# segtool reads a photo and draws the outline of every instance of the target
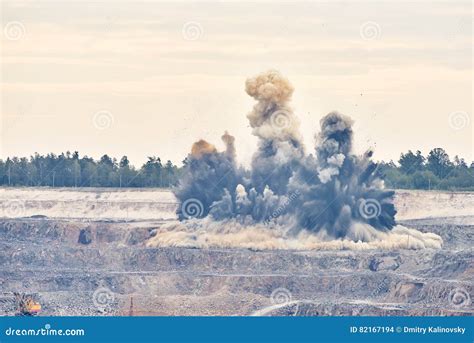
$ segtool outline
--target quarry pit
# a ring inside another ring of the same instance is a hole
[[[2,188],[0,194],[0,315],[17,315],[13,292],[31,294],[42,306],[39,316],[184,315],[228,315],[287,316],[367,315],[428,316],[474,315],[472,300],[474,275],[473,247],[474,237],[474,193],[396,190],[397,223],[424,232],[431,232],[443,237],[442,249],[354,250],[336,250],[324,251],[233,249],[215,248],[149,247],[146,243],[162,225],[176,221],[177,202],[170,191],[151,189],[98,189]]]

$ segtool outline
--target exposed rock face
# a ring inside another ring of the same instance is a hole
[[[134,297],[134,314],[167,315],[369,315],[427,315],[474,314],[474,309],[468,298],[473,291],[473,255],[466,242],[449,241],[449,245],[458,245],[458,250],[392,251],[342,251],[320,252],[227,250],[210,250],[171,248],[154,249],[144,247],[143,243],[150,230],[160,223],[84,223],[78,222],[25,219],[5,222],[0,227],[1,246],[0,259],[1,265],[0,284],[4,293],[16,291],[37,292],[44,309],[43,314],[56,315],[101,315],[106,313],[127,314],[131,296]],[[456,237],[459,230],[470,236],[474,233],[474,226],[425,225],[416,226],[421,230],[431,230],[446,237]],[[105,312],[94,304],[94,292],[101,288],[109,289],[113,294],[114,305]],[[464,303],[453,302],[454,292],[467,295]],[[271,294],[283,288],[282,304]],[[2,308],[4,315],[10,311],[7,306]],[[75,238],[82,234],[83,239],[79,242]],[[91,242],[90,236],[98,237]]]
[[[37,217],[60,218],[88,220],[96,221],[101,220],[172,220],[176,218],[176,210],[178,206],[176,199],[170,191],[151,189],[124,189],[102,188],[75,189],[5,188],[0,190],[0,209],[9,204],[18,205],[20,210],[10,214],[15,214],[14,218]],[[397,220],[410,220],[421,218],[473,216],[474,198],[474,192],[444,192],[397,190],[395,194],[395,206],[397,210]],[[0,215],[4,215],[1,210]]]
[[[13,292],[24,292],[36,295],[43,308],[41,315],[127,315],[131,312],[135,315],[399,315],[474,315],[474,306],[471,300],[474,294],[474,263],[472,246],[474,241],[474,217],[455,217],[405,221],[404,225],[426,232],[433,232],[443,237],[443,249],[342,251],[256,251],[238,249],[146,248],[145,242],[164,221],[90,221],[44,218],[0,219],[0,315],[14,314],[15,307],[10,304]]]

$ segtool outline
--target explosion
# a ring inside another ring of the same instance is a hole
[[[275,70],[247,79],[245,91],[257,101],[251,112],[247,115],[253,134],[259,139],[257,150],[252,159],[250,171],[238,166],[235,160],[234,138],[226,132],[222,137],[227,149],[220,153],[211,143],[201,140],[193,145],[181,182],[174,192],[180,204],[177,214],[182,223],[174,223],[161,228],[148,245],[161,246],[166,245],[207,247],[205,246],[298,249],[319,249],[410,248],[441,247],[442,241],[439,236],[429,233],[425,234],[396,224],[395,217],[396,211],[393,204],[394,191],[386,191],[376,164],[371,161],[372,150],[359,157],[352,152],[353,131],[351,118],[337,112],[331,112],[320,120],[321,130],[316,137],[315,155],[306,153],[299,130],[300,122],[289,105],[294,89],[288,80]]]

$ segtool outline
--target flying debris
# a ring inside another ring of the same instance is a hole
[[[198,141],[192,146],[181,182],[174,192],[181,205],[177,212],[179,219],[192,222],[194,228],[200,225],[195,220],[204,220],[207,224],[222,221],[245,227],[285,228],[285,232],[294,236],[304,232],[316,234],[322,240],[345,239],[356,242],[369,242],[380,237],[380,233],[386,233],[396,226],[395,217],[396,212],[393,202],[394,192],[385,189],[376,164],[371,161],[372,150],[359,157],[352,151],[353,133],[353,119],[338,112],[331,112],[320,120],[321,132],[317,134],[314,154],[307,154],[299,131],[300,123],[289,104],[294,89],[288,80],[277,71],[272,70],[247,79],[245,91],[257,101],[252,110],[247,116],[253,133],[259,140],[249,171],[238,166],[235,159],[234,137],[227,132],[221,137],[226,146],[226,151],[218,151],[215,146],[203,140]]]
[[[292,188],[298,189],[302,195],[294,211],[297,218],[297,226],[313,231],[326,231],[329,236],[337,238],[347,237],[355,223],[365,223],[378,230],[385,231],[392,229],[395,225],[395,216],[396,212],[393,202],[394,192],[385,190],[383,183],[377,172],[377,165],[370,161],[373,151],[368,151],[362,156],[357,156],[352,153],[353,125],[352,119],[337,112],[332,112],[321,119],[321,132],[316,138],[317,143],[315,161],[302,166],[292,184]],[[351,237],[358,240],[362,237]]]

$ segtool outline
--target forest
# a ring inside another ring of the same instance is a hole
[[[126,155],[119,160],[111,157],[106,154],[97,160],[87,156],[80,157],[78,152],[67,152],[57,155],[52,153],[44,156],[36,153],[28,158],[24,157],[18,157],[8,158],[4,161],[0,159],[0,186],[30,186],[69,187],[170,187],[176,184],[179,177],[180,169],[170,161],[163,163],[159,157],[151,157],[138,169],[131,165]]]
[[[5,160],[0,160],[0,186],[71,187],[152,187],[167,188],[175,186],[179,181],[183,168],[187,164],[187,159],[182,160],[182,166],[178,166],[169,161],[165,163],[158,157],[152,156],[139,168],[132,166],[126,155],[119,159],[113,158],[106,154],[97,160],[87,156],[80,156],[78,152],[41,155],[37,153],[29,157],[12,157]],[[402,153],[398,161],[378,162],[378,173],[385,181],[386,187],[395,189],[458,190],[474,190],[474,162],[467,164],[465,160],[456,156],[452,160],[443,148],[433,148],[426,157],[419,151]]]

